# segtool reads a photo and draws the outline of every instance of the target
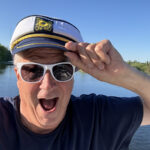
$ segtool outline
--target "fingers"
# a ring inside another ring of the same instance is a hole
[[[102,62],[104,62],[106,64],[110,64],[110,58],[108,54],[112,47],[111,43],[109,43],[111,42],[107,40],[103,40],[103,41],[98,43],[95,48],[95,51],[97,55],[98,55]]]
[[[90,58],[87,53],[86,50],[85,50],[88,44],[89,43],[78,43],[77,46],[77,51],[80,58],[83,63],[86,64],[88,62],[90,65],[91,63],[91,62]]]
[[[68,57],[73,65],[74,65],[78,68],[80,69],[84,68],[84,65],[79,57],[76,53],[70,52],[65,52],[64,55]]]
[[[67,49],[75,52],[76,51],[82,47],[80,46],[85,47],[90,43],[79,43],[70,41],[65,44],[65,48],[67,48]]]
[[[89,43],[79,43],[69,42],[65,45],[66,47],[66,48],[74,52],[67,52],[63,53],[68,57],[69,57],[69,58],[72,63],[73,64],[79,68],[83,69],[84,71],[85,66],[88,66],[90,68],[92,67],[92,63],[88,55],[85,50],[88,44],[89,46]]]
[[[109,54],[109,52],[112,47],[111,42],[107,40],[103,40],[103,41],[93,44],[85,43],[79,43],[71,42],[66,43],[65,47],[70,50],[74,52],[74,54],[71,54],[71,52],[66,52],[65,55],[69,57],[74,65],[78,65],[78,67],[83,67],[88,66],[89,68],[93,68],[94,66],[100,69],[101,70],[105,68],[105,65],[109,65],[111,60]]]
[[[87,55],[88,55],[93,64],[101,70],[104,69],[104,65],[105,66],[101,59],[97,54],[95,50],[96,46],[96,44],[89,44],[86,48]]]

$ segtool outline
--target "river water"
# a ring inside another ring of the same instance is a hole
[[[99,81],[88,75],[84,73],[78,72],[76,73],[75,74],[75,81],[73,91],[72,93],[77,96],[78,96],[81,94],[87,94],[91,93],[102,94],[110,96],[117,96],[128,97],[135,96],[136,94],[130,91],[117,86],[115,86],[105,83]],[[18,93],[18,91],[16,83],[16,79],[15,74],[13,70],[13,66],[9,65],[8,66],[4,66],[0,65],[0,97],[6,97],[10,96],[13,97],[17,95]],[[150,126],[142,126],[144,127],[140,127],[135,134],[130,145],[130,150],[150,150]]]

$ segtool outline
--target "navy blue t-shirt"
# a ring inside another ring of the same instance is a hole
[[[58,127],[50,133],[44,135],[40,134],[34,133],[25,127],[22,123],[20,119],[19,106],[19,97],[12,99],[8,99],[0,98],[0,150],[128,150],[128,146],[133,135],[136,130],[139,126],[142,120],[143,114],[143,108],[142,103],[139,97],[127,98],[111,97],[100,95],[90,94],[92,95],[82,95],[79,97],[71,96],[70,102],[68,106],[67,112],[65,117]]]

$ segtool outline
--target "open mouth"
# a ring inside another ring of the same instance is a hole
[[[39,101],[43,109],[43,110],[52,112],[53,111],[55,110],[56,106],[56,105],[58,98],[54,98],[52,99],[39,99]]]

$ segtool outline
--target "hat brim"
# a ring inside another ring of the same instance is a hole
[[[30,38],[23,40],[17,44],[15,46],[12,51],[12,53],[13,55],[22,51],[27,50],[33,48],[44,47],[57,49],[65,51],[69,51],[65,48],[65,44],[66,42],[55,39],[48,38],[42,37],[33,37],[35,38]]]

